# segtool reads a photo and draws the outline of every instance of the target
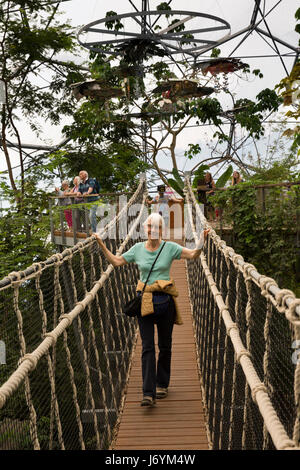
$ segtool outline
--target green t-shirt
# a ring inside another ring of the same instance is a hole
[[[149,279],[148,281],[148,285],[152,284],[157,280],[170,280],[170,270],[173,259],[180,259],[183,247],[174,242],[167,241],[158,258],[155,264]],[[126,252],[122,255],[128,263],[135,262],[138,266],[140,274],[140,281],[145,282],[146,280],[152,265],[162,245],[163,241],[162,241],[158,249],[152,252],[145,248],[145,242],[139,242],[134,245]]]

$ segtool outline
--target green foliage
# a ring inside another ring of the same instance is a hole
[[[282,102],[281,98],[277,96],[276,92],[267,88],[267,89],[261,91],[256,97],[258,101],[256,103],[248,99],[241,99],[236,101],[236,108],[242,107],[246,108],[236,114],[236,121],[243,127],[249,131],[251,135],[258,139],[264,134],[264,128],[262,123],[263,119],[263,111],[270,111],[274,112],[278,110],[279,106]]]
[[[233,171],[232,165],[229,165],[229,166],[225,171],[218,179],[215,184],[217,188],[221,188],[225,187],[225,186],[227,182],[231,176]]]
[[[209,166],[207,165],[200,165],[197,169],[193,174],[194,177],[192,185],[193,188],[196,188],[198,183],[198,180],[203,181],[204,181],[204,179],[205,171],[209,169]]]
[[[76,53],[76,40],[75,33],[69,25],[64,23],[58,24],[54,19],[56,9],[54,5],[41,4],[33,1],[24,3],[16,2],[12,13],[3,3],[0,7],[0,35],[3,39],[2,44],[2,58],[0,66],[0,74],[6,85],[7,93],[7,108],[6,113],[2,112],[2,122],[8,127],[17,107],[28,120],[28,123],[34,131],[39,130],[34,119],[42,117],[55,124],[59,123],[63,115],[71,115],[73,108],[69,95],[65,88],[74,78],[79,79],[82,75],[74,62],[62,62],[58,63],[52,58],[58,54],[68,52]],[[48,87],[38,85],[39,76],[41,69],[48,69],[47,79],[49,83]],[[56,63],[53,68],[52,59]]]
[[[259,69],[254,69],[252,72],[252,73],[260,78],[263,78],[263,75]]]
[[[185,25],[183,24],[181,24],[179,25],[175,27],[174,26],[172,30],[170,31],[174,32],[179,32],[184,30],[185,29]],[[174,25],[180,21],[179,19],[174,19],[170,24],[170,26]]]
[[[299,85],[300,75],[300,62],[298,57],[296,62],[289,76],[282,79],[279,84],[274,87],[280,94],[283,99],[285,107],[286,106],[294,105],[286,112],[286,117],[298,121],[300,116],[300,105],[299,107],[300,99]],[[284,134],[288,137],[292,135],[294,138],[293,146],[292,147],[294,151],[298,151],[298,157],[300,154],[300,129],[299,125],[295,125],[294,129],[287,128]],[[300,21],[300,8],[298,8],[295,14],[296,20]],[[294,30],[300,35],[300,24],[298,22]],[[300,46],[300,38],[298,43]]]
[[[298,8],[295,14],[295,16],[296,20],[300,21],[300,8]],[[295,30],[299,35],[300,33],[300,25],[298,22],[297,25],[295,26]],[[298,43],[300,47],[300,38],[298,42]]]
[[[156,80],[164,80],[170,78],[176,78],[176,75],[172,72],[170,71],[169,67],[165,62],[159,61],[158,61],[148,67],[148,72],[153,74]]]
[[[119,19],[114,19],[116,20],[109,20],[105,22],[105,27],[106,25],[107,29],[114,29],[117,31],[121,30],[119,29],[124,29],[124,26]],[[117,13],[113,11],[110,11],[106,13],[106,18],[117,16]]]
[[[168,185],[172,187],[175,191],[183,197],[184,197],[184,190],[183,192],[184,187],[184,183],[181,178],[179,174],[177,169],[173,168],[172,173],[175,179],[170,178],[170,179],[166,180],[168,181]]]
[[[188,144],[188,150],[185,151],[184,154],[188,159],[193,159],[196,155],[200,154],[201,150],[201,148],[199,144],[190,144],[192,143]]]
[[[211,53],[211,57],[215,58],[219,57],[220,53],[221,53],[221,49],[217,48],[213,48]]]
[[[0,279],[12,271],[23,270],[34,262],[43,260],[53,253],[53,247],[48,238],[50,230],[50,225],[48,209],[48,196],[47,192],[38,188],[38,180],[33,178],[27,178],[25,185],[25,196],[21,207],[16,204],[13,193],[5,183],[1,183],[0,199],[9,200],[10,206],[8,210],[3,210],[0,219],[0,258],[5,261],[0,264]]]
[[[288,288],[294,290],[299,297],[300,291],[300,283],[299,272],[297,267],[300,261],[296,246],[297,230],[300,234],[300,216],[299,211],[300,195],[298,186],[292,186],[288,189],[280,187],[270,187],[265,190],[265,198],[263,203],[261,189],[256,189],[255,185],[265,184],[265,180],[259,180],[257,176],[255,181],[249,181],[230,187],[224,191],[216,191],[214,196],[209,197],[213,205],[223,210],[222,221],[231,226],[234,234],[234,250],[242,255],[246,261],[252,263],[260,273],[273,277],[281,288]],[[289,179],[293,179],[292,174]]]
[[[170,11],[172,10],[168,3],[166,2],[162,2],[162,3],[158,5],[156,9],[159,11],[165,11],[169,10]],[[171,15],[166,14],[166,17],[168,17]]]
[[[220,103],[216,98],[211,98],[207,97],[205,98],[192,100],[188,108],[191,115],[199,119],[200,123],[209,123],[217,125],[220,125],[222,122],[219,116],[222,112],[222,107]]]

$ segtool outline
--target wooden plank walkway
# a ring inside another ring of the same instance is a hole
[[[180,309],[184,324],[174,326],[172,356],[171,379],[168,397],[157,401],[155,406],[151,408],[139,406],[142,398],[141,343],[139,335],[135,352],[124,406],[117,435],[113,449],[118,450],[209,450],[200,384],[196,359],[195,345],[187,283],[185,260],[175,260],[172,265],[171,276],[175,281],[180,293],[179,300]]]

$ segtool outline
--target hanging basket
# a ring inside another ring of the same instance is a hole
[[[239,59],[211,59],[210,61],[206,61],[196,65],[199,67],[205,76],[209,71],[213,77],[221,73],[225,74],[230,73],[246,68],[247,64],[242,63]]]
[[[167,55],[166,51],[160,47],[157,41],[149,39],[145,39],[135,38],[124,42],[120,45],[115,47],[115,53],[123,56],[124,63],[133,64],[137,64],[150,58],[154,56],[158,56],[163,57]]]
[[[120,97],[124,96],[124,92],[122,88],[116,87],[106,86],[104,82],[95,80],[93,81],[89,81],[76,83],[71,85],[70,87],[73,93],[78,102],[81,98],[86,97],[97,100],[102,101],[113,98]]]
[[[175,101],[179,98],[184,98],[188,99],[196,97],[201,97],[209,95],[214,92],[214,88],[210,87],[204,87],[198,86],[198,81],[189,79],[170,79],[169,81],[163,82],[156,87],[152,92],[156,94],[160,93],[165,98]]]
[[[143,67],[139,65],[130,65],[126,63],[121,63],[119,66],[114,68],[115,73],[121,78],[138,77],[143,77]]]

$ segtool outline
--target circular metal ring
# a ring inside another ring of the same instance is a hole
[[[230,34],[231,28],[229,23],[225,20],[217,16],[196,12],[177,10],[152,10],[129,13],[107,17],[90,23],[82,27],[79,31],[77,37],[79,44],[88,49],[95,52],[105,52],[116,56],[120,54],[114,48],[107,50],[104,46],[115,46],[134,39],[151,40],[164,48],[167,54],[172,55],[185,53],[192,55],[207,47],[216,45],[222,40]],[[198,18],[219,22],[219,26],[214,26],[202,28],[178,31],[167,31],[162,34],[154,32],[151,24],[146,24],[147,29],[145,33],[128,32],[116,30],[109,30],[96,27],[98,25],[121,20],[131,18],[139,24],[142,25],[140,18],[144,21],[147,16],[161,16],[164,15],[185,15],[188,17],[181,21],[187,21],[191,19]],[[217,30],[227,30],[226,35],[218,40],[213,40],[183,37],[185,35],[191,35],[209,32],[219,31]],[[89,42],[84,42],[80,40],[80,35],[88,32],[110,35],[114,35],[115,39]],[[183,45],[190,42],[194,43],[193,47],[183,48]],[[182,47],[175,45],[179,41]]]

